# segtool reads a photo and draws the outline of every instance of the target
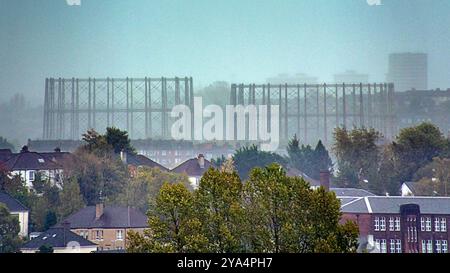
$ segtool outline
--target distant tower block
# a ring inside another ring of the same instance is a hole
[[[131,139],[144,139],[148,138],[159,139],[169,139],[171,124],[175,121],[169,116],[174,105],[185,104],[193,110],[193,79],[188,77],[180,78],[152,78],[128,78],[122,79],[114,78],[98,79],[94,78],[84,79],[76,79],[48,78],[45,82],[45,96],[43,134],[43,140],[79,140],[83,133],[91,128],[103,133],[107,127],[112,126],[128,131]]]
[[[280,140],[285,142],[295,134],[305,143],[315,144],[319,138],[327,144],[332,144],[334,128],[338,126],[350,129],[358,127],[374,128],[383,134],[388,139],[392,138],[397,132],[396,121],[394,109],[394,85],[386,83],[372,84],[348,84],[344,83],[338,84],[323,84],[265,84],[261,85],[251,84],[233,84],[231,88],[230,105],[279,105],[280,116],[279,120],[280,130]]]

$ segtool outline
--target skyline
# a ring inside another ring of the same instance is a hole
[[[320,82],[331,82],[334,74],[351,70],[370,75],[370,82],[383,82],[388,69],[388,54],[398,52],[423,52],[429,55],[429,88],[447,89],[450,85],[450,50],[447,46],[450,38],[450,19],[447,15],[450,10],[450,2],[443,0],[424,1],[420,0],[384,0],[380,6],[370,6],[366,0],[307,0],[299,1],[287,0],[280,3],[271,0],[223,1],[183,1],[177,0],[155,1],[83,0],[80,6],[70,6],[64,1],[0,0],[0,46],[0,94],[5,100],[17,93],[23,93],[27,98],[40,103],[43,101],[44,81],[46,77],[96,77],[193,76],[196,89],[217,80],[232,82],[250,82],[263,83],[268,78],[284,73],[291,74],[304,73],[318,78]]]

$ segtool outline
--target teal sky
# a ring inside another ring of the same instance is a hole
[[[42,101],[45,77],[90,77],[193,76],[197,88],[216,80],[239,82],[263,82],[268,77],[282,73],[305,73],[318,77],[322,81],[331,81],[334,73],[351,69],[370,74],[370,81],[384,81],[387,68],[387,54],[394,52],[429,52],[430,88],[450,88],[450,0],[382,0],[382,6],[369,6],[366,0],[83,0],[81,6],[68,6],[65,0],[0,0],[0,100],[7,98],[18,91],[37,101]]]

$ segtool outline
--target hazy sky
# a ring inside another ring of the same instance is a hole
[[[68,6],[65,0],[0,0],[0,101],[17,92],[25,93],[37,101],[42,101],[45,77],[90,77],[193,76],[197,87],[218,80],[241,82],[263,82],[268,77],[282,73],[304,73],[319,77],[320,81],[332,81],[334,73],[351,69],[370,74],[370,81],[384,81],[387,68],[387,55],[392,52],[408,51],[429,53],[430,88],[450,88],[450,0],[382,0],[382,6],[371,6],[363,0],[82,0],[82,6]]]

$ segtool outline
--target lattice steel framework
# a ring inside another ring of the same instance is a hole
[[[230,101],[231,105],[279,105],[280,116],[279,120],[281,141],[286,141],[295,134],[306,143],[313,143],[320,139],[326,143],[332,140],[333,129],[338,126],[343,126],[347,128],[359,127],[374,128],[381,132],[386,138],[392,138],[397,132],[394,108],[394,85],[385,83],[375,84],[344,84],[322,84],[318,85],[304,84],[293,85],[291,84],[277,85],[265,84],[261,85],[251,84],[233,84],[231,88]]]
[[[93,78],[85,79],[74,79],[50,78],[45,80],[45,97],[43,135],[44,140],[80,139],[82,134],[92,127],[101,133],[106,127],[113,126],[129,132],[130,138],[135,139],[151,138],[156,139],[170,139],[170,127],[173,122],[170,113],[174,105],[185,104],[193,110],[193,79],[188,77],[182,78],[153,78],[133,78],[119,79],[115,78],[97,79]]]

